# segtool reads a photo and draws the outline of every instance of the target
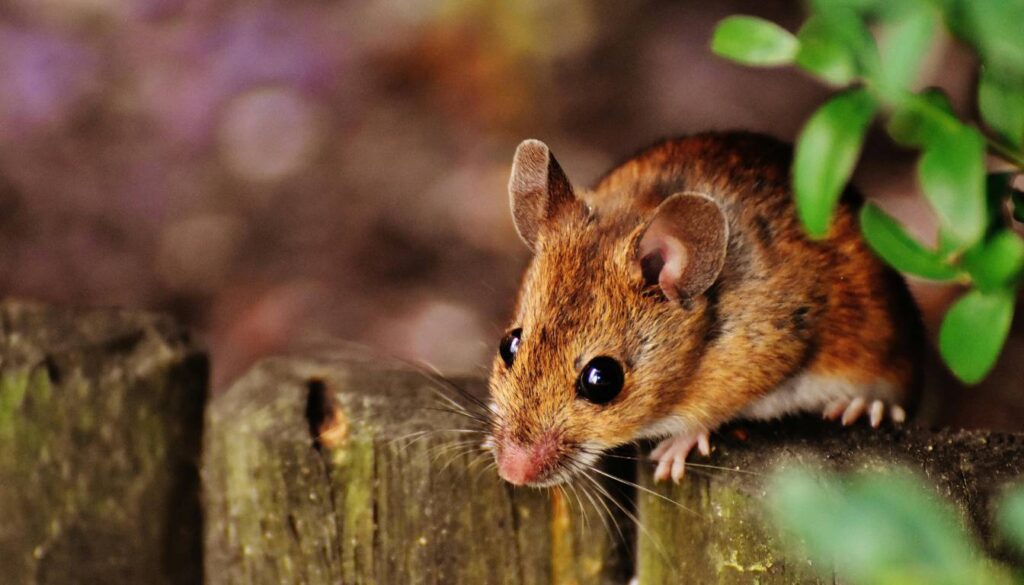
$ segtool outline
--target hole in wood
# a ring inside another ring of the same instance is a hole
[[[54,385],[59,385],[62,378],[61,370],[54,360],[52,356],[47,356],[43,362],[50,382]]]
[[[348,435],[348,423],[344,414],[335,403],[328,386],[324,380],[317,378],[312,378],[307,381],[307,396],[305,412],[313,447],[319,451],[325,447],[330,448],[335,448],[344,444]]]

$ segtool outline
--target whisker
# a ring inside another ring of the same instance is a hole
[[[480,451],[476,451],[472,460],[467,465],[467,470],[472,471],[476,471],[476,467],[480,465],[484,464],[489,460],[494,460],[487,453]]]
[[[490,461],[477,471],[474,477],[474,481],[478,481],[483,474],[489,471],[497,469],[497,465],[493,458],[490,458]]]
[[[560,484],[560,487],[565,486],[571,491],[576,501],[584,530],[589,529],[589,518],[581,500],[576,486],[571,482]],[[567,489],[562,488],[563,493],[567,493]]]
[[[415,362],[410,362],[407,364],[415,368],[432,380],[449,389],[453,390],[461,396],[469,400],[484,409],[485,411],[490,410],[486,402],[466,390],[445,377],[438,368],[422,360],[418,360]]]
[[[490,421],[476,414],[461,410],[458,410],[441,406],[434,406],[432,407],[423,407],[424,410],[427,410],[447,413],[463,417],[485,425],[489,424]]]
[[[403,444],[399,447],[398,453],[402,454],[415,444],[424,440],[429,439],[431,435],[441,431],[422,431],[414,438]],[[394,439],[388,443],[391,444],[395,444],[399,442],[399,439]],[[406,438],[401,440],[407,440]]]
[[[595,488],[609,500],[641,530],[658,552],[665,564],[669,565],[667,554],[664,548],[660,542],[640,520],[636,514],[631,511],[609,493],[607,489],[603,486],[592,476],[588,473],[583,472],[582,476],[588,479]],[[600,471],[592,467],[590,471]]]
[[[407,434],[392,438],[388,442],[389,445],[417,437],[426,433],[437,432],[433,430],[421,430],[408,433]]]
[[[431,462],[435,462],[441,457],[451,453],[454,451],[456,454],[473,452],[477,451],[476,446],[473,442],[454,442],[436,446],[436,448],[428,451],[428,455],[431,459]]]
[[[441,472],[447,471],[452,464],[456,461],[465,457],[473,453],[473,449],[463,449],[452,454],[447,461],[441,468]]]
[[[581,483],[580,487],[584,494],[590,502],[598,516],[601,520],[610,539],[614,539],[614,535],[611,532],[611,526],[613,525],[618,536],[619,542],[627,545],[627,540],[618,521],[618,519],[600,496],[601,495],[594,496],[588,488],[590,487],[585,483]],[[598,507],[598,502],[603,507],[604,513],[602,513],[601,508]]]
[[[483,432],[472,429],[428,429],[410,433],[402,436],[393,438],[387,441],[387,445],[392,446],[396,444],[406,442],[401,447],[399,452],[403,452],[414,444],[418,442],[436,435],[448,433],[459,435],[464,434],[484,434]]]
[[[452,414],[469,419],[477,423],[483,427],[487,427],[491,425],[493,421],[492,413],[470,411],[462,405],[443,395],[438,392],[437,398],[442,402],[434,406],[428,406],[423,409]]]
[[[674,500],[638,484],[615,476],[592,466],[590,470],[622,484],[646,493],[676,506],[681,509],[698,517],[702,517],[699,513],[686,507]]]
[[[753,471],[696,462],[686,461],[686,468],[691,467],[723,471],[750,475],[760,477],[767,477],[767,474]],[[584,448],[580,448],[580,451],[588,454],[617,459],[639,462],[648,462],[652,463],[655,461],[646,456],[635,456],[621,455]]]

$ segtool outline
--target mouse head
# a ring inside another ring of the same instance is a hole
[[[554,485],[591,466],[603,450],[647,436],[668,433],[678,418],[672,407],[679,402],[702,354],[713,318],[709,292],[724,266],[729,229],[723,212],[713,199],[698,193],[676,193],[655,206],[613,205],[614,199],[575,191],[545,144],[529,139],[517,148],[509,185],[512,213],[517,230],[533,254],[521,287],[513,322],[500,343],[490,379],[492,424],[490,440],[501,476],[513,484]]]

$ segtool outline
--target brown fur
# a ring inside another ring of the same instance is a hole
[[[812,241],[805,234],[795,214],[789,182],[790,148],[770,138],[748,133],[708,134],[664,141],[645,150],[606,174],[591,191],[576,190],[575,199],[535,227],[535,254],[524,276],[512,326],[523,328],[520,350],[511,369],[496,358],[491,379],[492,397],[497,407],[494,436],[498,448],[508,440],[524,446],[554,440],[563,454],[571,454],[584,443],[606,448],[635,440],[643,427],[678,413],[711,429],[735,417],[742,409],[797,374],[809,372],[856,382],[889,381],[904,399],[916,383],[921,323],[901,278],[874,258],[860,237],[855,215],[856,197],[850,194],[839,204],[827,239]],[[689,191],[709,194],[724,210],[729,223],[726,262],[711,287],[699,295],[674,302],[644,280],[638,268],[637,245],[657,206],[672,194]],[[583,364],[597,355],[610,355],[624,364],[624,390],[609,404],[595,405],[576,397],[575,383]]]

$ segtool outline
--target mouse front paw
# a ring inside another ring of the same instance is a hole
[[[691,450],[696,446],[701,454],[705,456],[710,455],[709,431],[700,431],[693,433],[678,435],[663,440],[652,450],[650,458],[657,463],[654,475],[655,482],[670,478],[677,483],[681,480],[685,472],[685,461]]]
[[[836,400],[828,405],[823,412],[823,418],[834,421],[839,420],[843,426],[848,426],[854,423],[866,414],[870,423],[873,428],[878,428],[885,418],[886,413],[888,409],[888,417],[894,424],[900,424],[906,421],[906,412],[901,406],[894,404],[889,404],[881,400],[875,400],[869,401],[861,397]]]

